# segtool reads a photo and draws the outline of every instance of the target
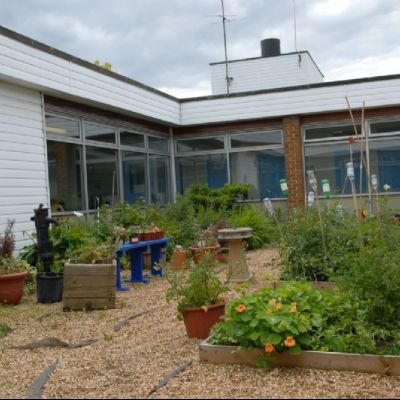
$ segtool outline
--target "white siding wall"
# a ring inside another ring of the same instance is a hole
[[[118,109],[131,112],[139,116],[143,116],[175,124],[179,124],[179,103],[175,100],[146,89],[97,72],[85,67],[32,47],[10,38],[0,35],[0,79],[9,80],[33,87],[46,92],[55,94],[60,93],[75,96],[79,98],[114,107]]]
[[[28,236],[23,234],[24,230],[30,233],[34,230],[34,223],[30,221],[34,209],[41,203],[47,206],[48,202],[47,181],[47,158],[45,154],[45,140],[43,130],[43,123],[41,97],[39,92],[19,87],[0,81],[0,232],[3,233],[8,219],[15,219],[14,233],[17,240],[17,250],[31,242]]]
[[[344,97],[348,96],[351,106],[357,108],[361,108],[364,100],[367,108],[400,105],[400,79],[389,79],[369,82],[353,83],[289,91],[282,91],[253,95],[236,96],[206,100],[185,101],[182,105],[182,125],[188,125],[258,119],[303,114],[308,114],[339,111],[347,111],[347,104]]]
[[[230,93],[235,93],[301,85],[305,84],[318,83],[323,82],[323,77],[311,59],[308,53],[301,53],[301,61],[299,64],[299,54],[294,54],[260,58],[249,60],[230,62],[228,66],[229,70],[229,76],[233,78],[230,87]],[[212,93],[215,95],[226,93],[225,64],[211,64],[212,82]]]

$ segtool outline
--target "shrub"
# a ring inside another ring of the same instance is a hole
[[[228,219],[229,226],[234,227],[248,227],[253,229],[252,236],[248,241],[248,249],[257,249],[269,244],[276,242],[277,234],[276,225],[269,215],[255,207],[248,205],[240,205],[235,208],[232,214]]]

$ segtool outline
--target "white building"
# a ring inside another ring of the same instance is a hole
[[[251,201],[259,201],[267,196],[282,206],[294,207],[303,205],[308,191],[305,170],[314,169],[319,180],[329,178],[333,194],[344,198],[350,193],[346,181],[345,165],[349,154],[348,136],[355,136],[347,105],[346,96],[354,110],[358,132],[365,135],[365,155],[370,173],[378,176],[380,191],[384,183],[390,184],[389,203],[396,207],[400,188],[400,75],[324,83],[322,75],[308,52],[280,54],[276,40],[262,42],[264,54],[259,58],[228,62],[229,96],[226,92],[226,63],[211,63],[213,95],[199,98],[179,99],[18,34],[0,26],[0,230],[10,217],[16,220],[15,230],[19,248],[30,241],[23,231],[31,232],[34,228],[30,218],[38,204],[42,203],[61,215],[79,211],[87,214],[93,212],[98,204],[111,201],[112,177],[115,170],[117,179],[117,200],[135,201],[140,196],[161,204],[172,201],[176,193],[183,192],[193,183],[205,183],[212,187],[221,186],[227,182],[252,183]],[[283,197],[278,182],[285,177],[289,188],[289,199]],[[354,145],[356,181],[360,152]],[[361,108],[365,100],[365,129],[361,129]],[[367,184],[362,185],[368,200]]]

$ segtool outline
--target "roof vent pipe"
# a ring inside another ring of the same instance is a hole
[[[269,57],[278,56],[281,54],[280,45],[280,39],[274,38],[268,38],[270,39],[265,39],[261,41],[261,56],[264,57]]]

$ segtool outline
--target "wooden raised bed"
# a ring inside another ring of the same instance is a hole
[[[366,355],[347,353],[308,351],[303,351],[299,356],[291,355],[287,353],[275,354],[272,358],[272,366],[277,367],[294,367],[313,368],[327,370],[336,370],[362,372],[383,374],[396,376],[400,375],[400,357],[388,355]],[[212,345],[205,340],[200,345],[199,349],[200,361],[205,361],[217,364],[238,364],[251,366],[255,366],[259,356],[266,355],[262,349],[240,349],[234,346]]]
[[[111,309],[116,307],[116,266],[112,264],[66,264],[64,270],[63,307],[64,311],[73,310],[80,310]]]

